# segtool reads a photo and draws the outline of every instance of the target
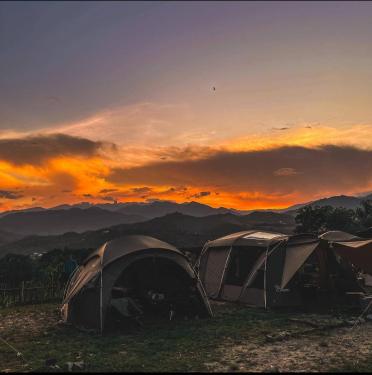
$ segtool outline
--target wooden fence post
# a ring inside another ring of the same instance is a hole
[[[21,302],[23,305],[24,301],[24,293],[25,283],[26,282],[22,281],[21,288]]]

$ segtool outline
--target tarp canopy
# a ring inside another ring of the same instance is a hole
[[[372,274],[372,239],[365,240],[364,238],[348,233],[340,231],[329,231],[319,236],[320,239],[327,241],[333,250],[342,258],[348,262],[360,268],[367,273]]]
[[[372,274],[372,240],[362,240],[358,241],[336,242],[333,243],[333,249],[342,257],[346,259],[351,263],[358,267],[359,267],[367,273]]]
[[[330,242],[339,241],[347,242],[346,241],[362,240],[363,239],[359,237],[349,233],[342,231],[329,231],[319,236],[320,239]]]
[[[281,284],[281,288],[285,288],[289,282],[298,270],[304,263],[307,259],[319,245],[319,241],[315,241],[311,243],[297,244],[291,246],[287,246],[285,258],[285,262],[284,266]]]

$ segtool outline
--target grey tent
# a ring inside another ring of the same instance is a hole
[[[145,306],[143,311],[146,315],[146,293],[150,290],[164,294],[168,303],[173,305],[177,315],[183,308],[193,315],[204,317],[212,315],[209,303],[202,285],[196,273],[184,255],[172,245],[148,236],[133,235],[119,238],[105,243],[86,259],[82,266],[78,268],[72,277],[67,287],[61,311],[63,320],[78,327],[93,329],[103,332],[110,320],[110,306],[113,290],[119,286],[129,288],[132,292],[131,296]]]
[[[206,243],[197,262],[198,271],[208,296],[213,299],[242,302],[251,305],[266,307],[293,306],[302,304],[308,298],[310,291],[318,294],[320,290],[329,293],[332,285],[337,288],[339,284],[332,284],[329,276],[334,272],[341,277],[340,265],[328,245],[312,234],[289,235],[256,231],[251,230],[235,233]],[[353,291],[360,290],[356,283],[344,285]]]

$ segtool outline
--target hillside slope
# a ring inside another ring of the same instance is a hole
[[[95,231],[89,231],[82,233],[69,232],[62,235],[48,236],[29,236],[13,242],[0,246],[0,256],[10,253],[30,254],[34,252],[44,252],[57,248],[62,249],[66,247],[75,249],[90,248],[96,248],[107,241],[127,234],[140,234],[152,236],[184,249],[202,247],[207,240],[211,240],[237,231],[253,229],[290,233],[294,228],[295,224],[292,215],[264,212],[255,212],[249,215],[241,216],[230,214],[211,215],[204,217],[196,217],[176,213],[138,223],[117,225]]]
[[[144,220],[144,218],[137,215],[127,215],[117,212],[110,212],[96,207],[92,207],[87,209],[76,208],[55,210],[47,210],[31,212],[23,212],[11,213],[0,218],[0,227],[2,230],[17,234],[26,235],[38,234],[39,235],[55,235],[65,233],[70,231],[81,232],[89,230],[95,230],[101,228],[123,223],[129,223]]]

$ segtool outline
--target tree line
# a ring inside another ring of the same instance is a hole
[[[298,233],[308,233],[321,234],[328,231],[337,230],[348,232],[354,234],[365,230],[372,227],[372,200],[366,200],[361,203],[361,206],[354,210],[341,207],[335,208],[331,206],[306,206],[300,209],[299,210],[295,218],[296,225],[295,232]]]
[[[65,248],[63,249],[55,249],[39,256],[34,256],[19,254],[8,254],[0,259],[0,284],[8,288],[18,288],[22,282],[28,282],[34,285],[46,285],[57,284],[62,285],[66,282],[65,267],[65,263],[72,257],[79,266],[93,249],[73,249]]]

